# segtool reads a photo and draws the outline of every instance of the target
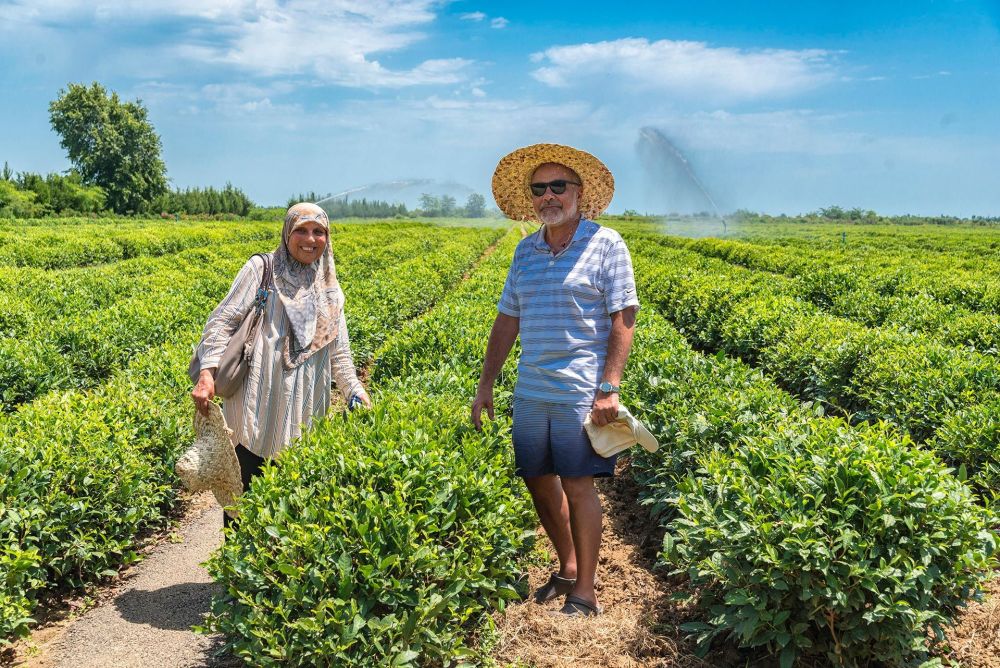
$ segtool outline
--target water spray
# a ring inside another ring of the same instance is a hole
[[[348,189],[326,197],[316,202],[317,206],[327,201],[343,198],[346,200],[349,196],[361,192],[378,189],[383,189],[392,191],[396,191],[415,186],[428,185],[435,182],[431,179],[412,179],[381,182],[369,184]]]
[[[683,152],[661,132],[655,128],[646,126],[640,129],[639,136],[636,147],[643,162],[649,171],[656,173],[658,177],[662,177],[666,171],[676,171],[685,177],[686,182],[693,186],[695,190],[708,203],[716,218],[722,222],[724,235],[727,233],[727,221],[721,213],[712,196],[697,175]]]

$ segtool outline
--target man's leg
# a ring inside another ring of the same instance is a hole
[[[578,565],[574,545],[574,541],[570,526],[570,511],[566,495],[558,477],[553,474],[523,478],[530,493],[537,513],[544,529],[555,547],[560,564],[559,576],[568,579],[576,579]]]
[[[513,411],[512,437],[515,454],[516,473],[523,479],[531,495],[538,516],[557,553],[560,563],[559,577],[575,579],[577,565],[569,522],[569,510],[566,498],[558,477],[554,475],[549,440],[549,406],[543,402],[515,397]]]
[[[576,575],[577,580],[572,594],[598,606],[594,586],[602,534],[602,509],[592,476],[562,478],[561,485],[568,503],[571,534],[575,552],[577,568]]]

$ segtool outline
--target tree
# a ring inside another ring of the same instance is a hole
[[[439,198],[427,193],[422,193],[419,198],[420,209],[422,215],[430,217],[440,216],[441,202]]]
[[[473,193],[468,196],[464,209],[465,216],[471,218],[480,218],[485,216],[485,209],[486,201],[484,196],[478,193]]]
[[[104,190],[109,208],[119,213],[131,213],[145,210],[150,202],[167,190],[166,168],[161,156],[160,139],[147,118],[147,111],[140,101],[122,102],[116,93],[109,93],[95,81],[89,86],[71,83],[49,106],[51,126],[61,138],[61,145],[87,185],[96,185]]]
[[[443,217],[451,217],[456,215],[457,209],[457,203],[454,197],[449,195],[443,195],[440,200],[440,211],[439,215]]]
[[[20,191],[14,182],[5,179],[0,181],[0,218],[10,217],[19,218],[25,218],[38,217],[44,213],[43,207],[37,204],[36,200],[37,196],[34,192],[28,192]]]
[[[40,209],[37,215],[76,213],[100,213],[105,207],[105,193],[100,187],[84,185],[79,174],[72,170],[65,175],[51,173],[44,177],[40,174],[25,172],[18,174],[15,184],[21,192],[33,192],[35,196],[34,201]]]

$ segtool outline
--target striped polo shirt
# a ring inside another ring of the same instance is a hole
[[[518,318],[522,350],[514,396],[558,403],[577,404],[591,401],[602,379],[611,325],[610,314],[632,306],[639,307],[630,253],[619,233],[582,218],[573,237],[565,249],[554,256],[544,237],[544,226],[518,244],[498,305],[498,312]]]

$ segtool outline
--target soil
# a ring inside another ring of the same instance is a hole
[[[985,597],[983,602],[973,603],[961,613],[955,626],[946,632],[948,651],[944,652],[942,658],[965,668],[1000,668],[1000,578],[995,577],[985,586]]]
[[[681,581],[671,579],[656,570],[656,553],[662,542],[662,534],[651,530],[646,510],[636,504],[635,486],[623,464],[619,464],[618,476],[597,482],[605,516],[605,521],[597,579],[598,600],[605,610],[604,614],[590,618],[568,618],[558,614],[563,599],[558,598],[543,606],[530,601],[509,607],[501,614],[494,615],[499,639],[492,655],[501,665],[527,665],[542,668],[565,666],[606,666],[616,668],[641,668],[664,667],[705,668],[748,665],[749,655],[725,647],[700,660],[695,654],[695,647],[679,630],[680,624],[696,619],[694,608],[674,598],[690,594]],[[541,586],[555,569],[552,562],[531,567],[528,574],[532,591]],[[555,551],[542,532],[539,536],[551,556]]]

